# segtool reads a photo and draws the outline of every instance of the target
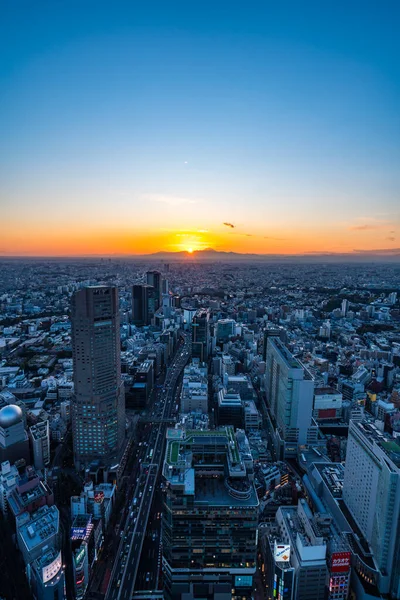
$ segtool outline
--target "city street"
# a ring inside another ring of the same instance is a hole
[[[138,583],[141,589],[151,589],[151,585],[157,586],[159,574],[159,548],[160,536],[159,527],[154,526],[154,511],[148,528],[150,511],[164,457],[165,437],[167,426],[166,422],[174,416],[177,406],[175,393],[179,378],[189,358],[190,348],[190,336],[183,334],[184,343],[180,344],[173,360],[167,372],[163,386],[157,390],[153,407],[150,407],[161,422],[149,426],[149,438],[144,442],[145,446],[144,458],[139,458],[141,472],[137,483],[124,528],[121,533],[121,538],[106,595],[107,600],[127,599],[131,598],[135,585],[139,569],[143,546],[145,546],[146,560],[147,564],[151,564],[151,570],[144,572],[141,568]]]

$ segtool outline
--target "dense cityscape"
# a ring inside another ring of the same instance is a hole
[[[400,600],[400,2],[189,0],[2,0],[0,14],[0,600]]]
[[[0,266],[0,529],[0,597],[7,599],[67,600],[122,600],[138,598],[245,600],[400,599],[400,264],[339,264],[200,261],[190,257],[185,260],[85,259],[2,259]]]

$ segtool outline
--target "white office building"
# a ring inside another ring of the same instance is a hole
[[[266,357],[266,395],[271,417],[276,453],[278,457],[293,456],[297,454],[298,446],[314,442],[317,434],[316,426],[312,426],[312,418],[314,387],[314,381],[310,373],[305,368],[289,351],[277,337],[271,337],[268,342]]]
[[[400,445],[389,434],[381,432],[372,421],[350,422],[343,489],[343,500],[372,550],[375,563],[381,574],[380,583],[380,593],[390,594],[392,598],[400,599]]]

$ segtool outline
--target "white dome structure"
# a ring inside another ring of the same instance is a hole
[[[10,405],[3,407],[0,411],[0,427],[7,428],[20,422],[23,420],[23,415],[22,411],[20,407],[16,405]]]

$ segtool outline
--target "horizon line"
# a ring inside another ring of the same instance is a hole
[[[389,248],[370,250],[354,249],[348,252],[334,251],[311,251],[292,253],[263,253],[239,252],[232,250],[216,250],[210,247],[209,248],[194,250],[190,252],[187,250],[179,250],[175,251],[165,250],[160,250],[148,253],[118,252],[112,253],[108,252],[69,254],[68,253],[58,254],[47,253],[45,254],[0,252],[0,259],[15,258],[108,258],[117,257],[148,258],[152,257],[156,258],[163,254],[172,255],[183,255],[189,258],[197,255],[201,255],[206,253],[225,254],[233,254],[239,257],[257,257],[261,258],[274,257],[321,257],[325,256],[334,257],[354,257],[359,256],[363,257],[376,256],[380,258],[387,257],[400,257],[400,248],[389,249]]]

